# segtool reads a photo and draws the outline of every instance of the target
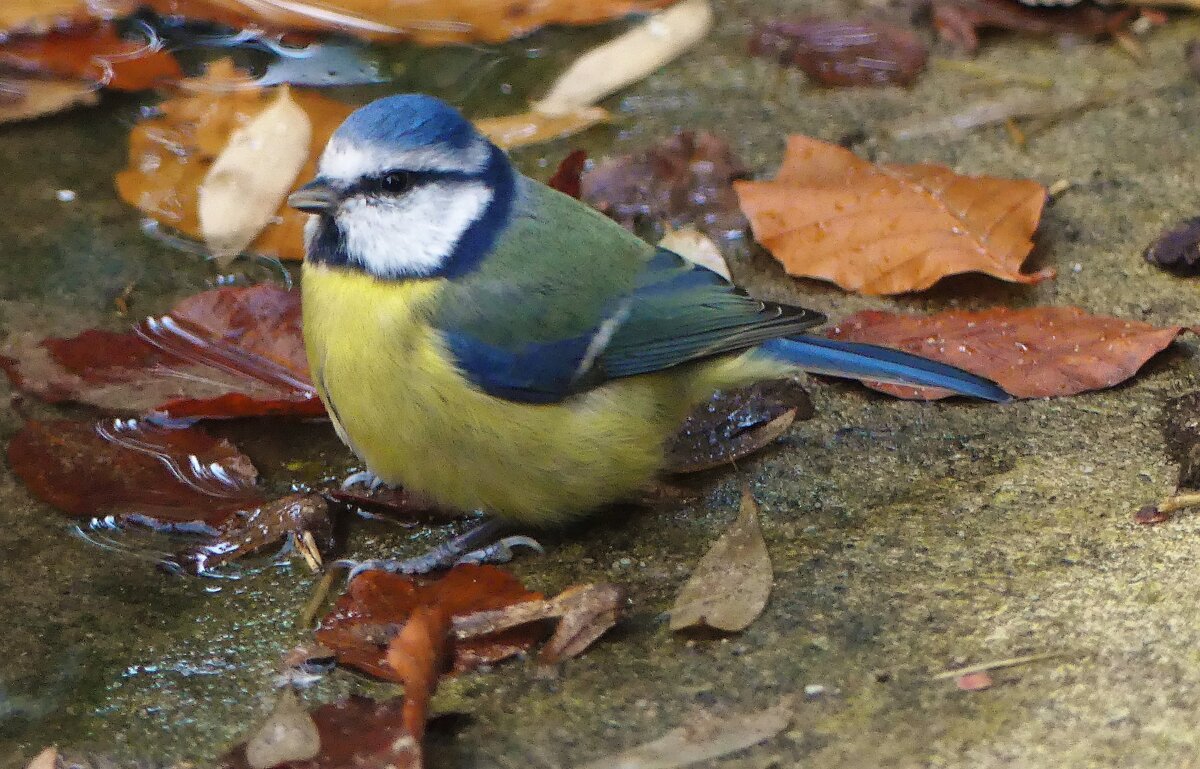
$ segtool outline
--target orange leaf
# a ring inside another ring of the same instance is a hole
[[[782,168],[773,181],[734,183],[742,209],[750,220],[754,235],[783,265],[790,275],[830,280],[845,289],[871,295],[903,293],[927,288],[945,276],[977,270],[1011,282],[1034,283],[1054,276],[1051,269],[1024,275],[1019,268],[1034,246],[1031,240],[1045,200],[1045,189],[1035,181],[959,176],[946,167],[929,164],[905,165],[875,165],[838,146],[802,136],[792,136]]]
[[[450,616],[446,608],[441,606],[423,606],[415,609],[401,630],[390,642],[386,654],[386,662],[396,673],[405,686],[405,700],[402,720],[406,733],[414,738],[418,745],[424,733],[429,703],[445,668],[450,646]]]
[[[23,71],[84,78],[114,89],[132,91],[146,89],[182,78],[183,74],[175,58],[168,52],[148,45],[143,41],[126,40],[118,36],[110,24],[94,28],[74,29],[41,37],[23,37],[12,39],[0,46],[0,64]]]
[[[597,23],[666,6],[672,0],[403,0],[329,0],[281,3],[240,0],[151,0],[150,6],[160,13],[181,12],[191,18],[219,21],[242,17],[274,29],[333,31],[373,40],[409,39],[430,45],[476,41],[499,42],[522,36],[548,24],[580,25]]]
[[[0,5],[0,33],[10,33],[43,34],[55,29],[65,29],[81,24],[86,24],[100,15],[113,17],[129,13],[136,9],[138,3],[131,0],[108,0],[102,4],[85,0],[4,0]]]
[[[873,311],[857,313],[829,331],[830,338],[883,345],[954,365],[994,380],[1012,395],[1025,398],[1064,396],[1114,386],[1132,376],[1146,361],[1169,345],[1182,330],[1179,326],[1160,328],[1144,323],[1091,315],[1076,307],[1037,307],[1017,310],[1001,307],[979,312],[951,311],[924,317]],[[938,389],[867,383],[871,388],[907,399],[934,399],[946,397],[951,393]]]

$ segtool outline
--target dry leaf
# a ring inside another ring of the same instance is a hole
[[[811,78],[824,85],[837,86],[911,84],[924,67],[928,57],[926,46],[913,31],[876,21],[853,19],[830,20],[817,18],[806,18],[793,21],[774,21],[758,27],[751,38],[750,51],[753,55],[774,55],[782,64],[799,67]]]
[[[703,627],[732,632],[743,630],[755,620],[765,607],[773,582],[773,572],[757,517],[758,507],[747,487],[743,492],[738,519],[717,541],[703,557],[681,590],[670,613],[670,627],[673,631]]]
[[[303,708],[291,686],[281,689],[271,714],[245,744],[245,758],[251,769],[265,769],[293,761],[305,761],[318,755],[320,748],[320,740],[316,724],[311,715]]]
[[[578,769],[672,769],[721,757],[766,741],[783,731],[792,720],[792,703],[788,698],[771,708],[744,715],[719,714],[703,711],[697,713],[685,724],[668,732],[656,740],[586,764]]]
[[[77,80],[40,78],[36,77],[2,77],[0,81],[0,124],[33,119],[64,111],[76,106],[94,106],[99,100],[96,84]]]
[[[556,140],[581,132],[608,119],[610,114],[601,107],[588,107],[552,116],[533,111],[508,116],[478,119],[473,122],[480,132],[499,147],[508,150],[537,143]]]
[[[200,228],[206,242],[220,265],[226,265],[254,240],[268,224],[296,184],[298,176],[310,156],[313,129],[307,113],[292,100],[289,88],[283,85],[270,105],[245,126],[234,131],[225,147],[213,162],[199,188],[198,213]]]
[[[709,238],[692,226],[676,230],[669,230],[660,241],[658,246],[678,254],[694,264],[716,273],[727,280],[732,281],[732,277],[727,264],[717,245]]]
[[[840,146],[801,136],[791,136],[783,165],[773,181],[733,183],[757,240],[781,262],[790,275],[830,280],[845,289],[871,295],[903,293],[927,288],[945,276],[967,272],[983,272],[1011,282],[1034,283],[1053,277],[1052,270],[1023,275],[1019,268],[1034,246],[1032,239],[1045,199],[1045,189],[1034,181],[960,176],[945,167],[929,164],[905,165],[874,165]]]
[[[551,86],[545,97],[533,105],[534,111],[551,116],[565,115],[590,107],[602,99],[654,72],[703,39],[712,26],[713,14],[708,0],[683,0],[669,9],[653,15],[633,29],[579,57]]]
[[[374,40],[411,39],[419,43],[435,45],[476,41],[500,42],[527,34],[543,26],[553,24],[583,25],[606,21],[632,13],[648,11],[666,5],[670,0],[472,0],[319,0],[302,1],[224,0],[150,0],[150,6],[161,13],[173,13],[182,5],[186,16],[222,22],[240,19],[262,25],[275,29],[331,31]]]
[[[999,307],[980,312],[950,311],[928,316],[914,316],[875,311],[861,312],[844,320],[829,332],[830,338],[883,345],[951,364],[993,380],[1013,396],[1028,398],[1064,396],[1114,386],[1131,377],[1145,362],[1169,345],[1183,330],[1178,326],[1159,328],[1141,322],[1091,315],[1075,307],[1045,307],[1018,309]],[[950,396],[945,390],[867,383],[870,387],[902,398],[930,399]]]

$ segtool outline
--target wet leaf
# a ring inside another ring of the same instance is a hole
[[[847,86],[910,85],[925,66],[928,56],[926,46],[913,31],[876,21],[858,19],[834,20],[815,18],[805,18],[792,21],[773,21],[757,27],[751,39],[750,52],[754,55],[768,55],[778,58],[781,64],[798,67],[818,83],[829,86]]]
[[[694,133],[685,130],[638,154],[606,159],[584,174],[581,181],[582,200],[631,229],[643,221],[658,225],[666,222],[675,229],[690,225],[718,240],[742,233],[747,221],[739,209],[731,181],[745,175],[745,170],[724,140],[706,132]]]
[[[1066,8],[1030,7],[1016,0],[934,0],[932,8],[934,26],[942,39],[967,52],[974,53],[979,47],[979,31],[983,29],[998,29],[1038,36],[1055,36],[1072,35],[1090,38],[1111,34],[1125,27],[1138,12],[1132,8],[1103,8],[1097,5],[1081,4]]]
[[[1145,259],[1149,262],[1182,274],[1194,275],[1200,272],[1200,216],[1185,221],[1166,231],[1148,247],[1144,253]]]
[[[563,158],[556,170],[547,182],[548,186],[576,199],[581,198],[581,177],[587,162],[587,154],[585,150],[576,149]]]
[[[188,573],[199,574],[210,572],[220,566],[271,547],[277,547],[291,537],[298,537],[308,532],[323,552],[333,548],[333,525],[326,500],[319,494],[291,494],[253,506],[245,506],[221,522],[209,538],[180,550],[173,555],[172,562]]]
[[[500,42],[525,35],[543,26],[553,24],[583,25],[596,23],[668,5],[671,0],[546,0],[539,2],[500,0],[349,0],[326,0],[307,2],[246,2],[242,0],[151,0],[150,5],[160,12],[168,12],[181,7],[189,18],[220,21],[241,18],[275,29],[330,31],[376,40],[410,39],[419,43],[433,45],[476,41]]]
[[[170,429],[132,420],[79,421],[28,421],[8,445],[9,465],[35,497],[71,515],[88,518],[112,517],[116,523],[138,523],[189,530],[212,532],[240,510],[260,505],[263,496],[255,487],[257,473],[250,460],[225,439],[217,439],[197,427]]]
[[[694,473],[734,462],[768,446],[784,434],[796,418],[807,419],[813,416],[812,404],[802,386],[790,379],[758,383],[750,387],[727,392],[719,391],[692,412],[666,446],[664,472],[676,474]]]
[[[414,758],[413,765],[422,765],[421,742],[424,735],[430,700],[446,667],[450,648],[450,614],[445,606],[433,605],[416,607],[404,625],[388,645],[385,662],[396,674],[405,687],[405,703],[402,715],[406,734],[412,739],[408,752]]]
[[[711,628],[728,632],[737,632],[749,626],[764,610],[773,582],[773,572],[758,520],[758,507],[748,488],[743,491],[738,519],[714,544],[702,558],[680,592],[670,613],[670,628],[674,631],[696,628]]]
[[[306,112],[293,101],[288,86],[278,89],[272,102],[251,121],[231,134],[228,142],[209,168],[199,188],[198,206],[199,222],[204,239],[220,264],[227,264],[253,242],[283,205],[289,192],[299,185],[298,176],[307,161],[312,148],[312,124]]]
[[[757,240],[778,259],[790,275],[830,280],[845,289],[871,295],[903,293],[928,288],[945,276],[968,272],[983,272],[1011,282],[1035,283],[1054,276],[1050,270],[1025,275],[1019,268],[1033,248],[1032,238],[1045,201],[1045,189],[1034,181],[961,176],[939,165],[875,165],[836,145],[801,136],[791,136],[782,167],[773,181],[733,183]]]
[[[23,334],[11,339],[0,361],[15,387],[49,402],[73,401],[124,414],[154,413],[176,418],[219,418],[265,415],[321,416],[325,412],[308,378],[301,328],[299,295],[266,283],[257,286],[217,288],[182,300],[166,317],[147,319],[125,334],[92,329],[70,338],[37,339]]]
[[[452,569],[434,581],[420,581],[411,577],[376,571],[367,572],[355,578],[316,631],[316,641],[336,651],[339,663],[386,680],[400,681],[396,670],[386,663],[387,647],[418,607],[440,607],[453,620],[475,612],[504,608],[514,604],[541,599],[540,594],[525,590],[516,577],[501,569],[489,566],[463,565]],[[543,636],[543,630],[536,626],[526,626],[455,642],[451,654],[453,668],[457,672],[496,662],[527,650]]]
[[[671,251],[695,264],[718,274],[727,280],[733,281],[727,264],[717,245],[709,238],[691,226],[680,229],[668,231],[659,242],[657,246]]]
[[[551,116],[568,114],[591,107],[604,98],[646,77],[677,57],[704,38],[713,25],[713,12],[708,0],[681,0],[672,7],[653,15],[632,29],[579,57],[550,87],[546,95],[533,105],[534,111]]]
[[[1065,396],[1114,386],[1133,376],[1142,365],[1178,337],[1182,327],[1155,327],[1141,322],[1091,315],[1075,307],[1045,307],[1018,309],[999,307],[977,312],[949,311],[929,316],[915,316],[876,311],[859,312],[831,329],[830,338],[879,344],[951,364],[993,380],[1013,396],[1025,398]],[[907,399],[935,399],[951,395],[945,390],[867,383],[871,388]]]
[[[729,714],[706,711],[697,712],[682,725],[668,732],[656,740],[586,764],[580,769],[672,769],[722,757],[766,741],[783,731],[792,720],[792,703],[787,698],[772,708],[748,714]]]
[[[181,79],[183,75],[178,63],[171,54],[146,40],[130,40],[120,37],[109,23],[104,25],[76,27],[42,36],[19,36],[0,43],[0,66],[22,72],[91,81],[116,90],[134,91],[148,89]]]
[[[64,111],[77,106],[93,106],[98,103],[97,86],[93,83],[75,80],[34,77],[0,77],[0,124],[29,120]]]
[[[85,0],[4,0],[0,5],[0,33],[45,34],[55,30],[62,30],[88,25],[99,15],[124,15],[136,8],[136,3],[122,0],[107,0],[100,2]]]
[[[266,769],[285,763],[306,761],[317,756],[321,747],[316,723],[300,703],[292,687],[285,687],[280,691],[272,711],[265,721],[246,743],[244,749],[246,762],[251,769]]]
[[[421,766],[418,743],[408,729],[404,716],[408,693],[404,696],[379,702],[356,695],[311,710],[311,717],[316,726],[320,747],[320,753],[310,760],[284,763],[279,766],[288,769],[357,769],[365,767],[393,767],[397,769],[417,769]],[[223,769],[253,769],[246,757],[245,745],[239,745],[217,761],[217,765]]]
[[[508,116],[478,119],[473,122],[477,129],[497,146],[507,150],[538,143],[560,139],[583,131],[609,119],[609,113],[601,107],[588,107],[553,116],[533,111]]]

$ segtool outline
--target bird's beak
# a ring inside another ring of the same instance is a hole
[[[295,191],[288,198],[288,205],[301,211],[312,213],[324,213],[335,207],[338,202],[337,193],[331,186],[320,180],[314,180]]]

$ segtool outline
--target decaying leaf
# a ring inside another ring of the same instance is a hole
[[[254,286],[217,288],[182,300],[166,317],[147,319],[125,334],[91,329],[71,338],[39,338],[17,334],[0,355],[0,363],[16,388],[50,402],[72,401],[96,406],[110,412],[135,415],[153,412],[176,418],[215,418],[266,415],[320,416],[325,412],[309,379],[301,332],[299,294],[268,284]]]
[[[690,225],[719,241],[745,231],[746,220],[739,208],[731,182],[747,173],[723,139],[706,132],[695,133],[683,131],[640,153],[606,159],[584,174],[581,180],[581,199],[630,229],[642,224],[680,228]]]
[[[727,264],[717,245],[713,241],[693,227],[686,227],[678,230],[669,230],[659,242],[659,247],[669,250],[683,257],[693,263],[718,274],[732,282],[732,277]]]
[[[734,462],[768,446],[785,433],[795,419],[807,419],[813,416],[813,407],[803,387],[791,379],[756,383],[749,387],[727,392],[721,391],[714,393],[707,402],[694,409],[665,447],[665,472],[675,474],[694,473]]]
[[[1025,398],[1066,396],[1117,385],[1135,374],[1150,358],[1167,347],[1183,330],[1179,326],[1158,328],[1141,322],[1091,315],[1076,307],[1042,307],[1022,309],[999,307],[977,312],[949,311],[929,316],[915,316],[876,311],[860,312],[846,319],[829,332],[830,338],[871,343],[901,349],[930,359],[942,361],[992,379],[1013,396]],[[933,399],[947,397],[950,393],[938,389],[867,383],[871,388],[907,399]]]
[[[97,87],[94,83],[77,80],[36,77],[0,77],[0,124],[29,120],[64,111],[77,106],[93,106],[98,103]]]
[[[551,116],[566,115],[591,107],[604,98],[654,72],[703,39],[712,26],[713,12],[708,0],[681,0],[672,7],[653,15],[635,28],[579,57],[551,86],[546,95],[533,105],[533,111]]]
[[[208,169],[198,193],[198,216],[201,232],[209,248],[220,264],[227,264],[258,237],[284,202],[287,194],[297,186],[298,175],[308,160],[311,151],[312,125],[306,112],[293,101],[287,85],[278,89],[272,102],[251,121],[231,134],[227,144]]]
[[[670,628],[674,631],[695,628],[711,628],[728,632],[742,631],[756,619],[765,607],[773,582],[773,572],[758,520],[758,507],[747,487],[743,492],[738,519],[714,544],[702,558],[680,592],[670,613]]]
[[[753,55],[768,55],[778,58],[781,64],[796,66],[817,82],[829,86],[847,86],[910,85],[925,66],[928,56],[926,46],[913,31],[876,21],[864,20],[832,20],[817,18],[805,18],[792,21],[773,21],[757,27],[751,38],[750,51]]]
[[[607,120],[610,114],[601,107],[586,107],[555,115],[549,115],[533,111],[508,116],[478,119],[474,121],[476,128],[497,146],[507,150],[538,143],[560,139],[578,133]]]
[[[25,73],[56,76],[94,82],[111,89],[133,91],[148,89],[181,79],[184,75],[173,55],[148,40],[128,40],[119,36],[111,24],[77,26],[40,36],[22,36],[0,41],[0,67]]]
[[[406,576],[374,571],[357,576],[316,630],[316,640],[336,652],[339,663],[383,679],[402,682],[397,673],[386,661],[387,647],[418,607],[441,607],[452,620],[475,612],[503,608],[517,603],[540,600],[541,595],[524,589],[516,577],[501,569],[489,566],[461,565],[450,570],[434,581],[422,581]],[[454,670],[461,671],[502,660],[527,650],[544,635],[542,627],[524,626],[455,642],[451,654]]]
[[[112,516],[116,524],[130,522],[211,533],[239,511],[259,505],[264,499],[254,485],[258,474],[248,458],[227,441],[215,438],[197,427],[170,429],[132,420],[28,422],[9,443],[8,452],[9,465],[34,496],[67,513],[84,518]]]
[[[525,35],[545,25],[582,25],[596,23],[665,6],[671,0],[542,0],[538,2],[515,2],[507,0],[323,0],[268,2],[241,0],[149,0],[150,6],[163,13],[174,13],[181,7],[189,18],[227,22],[241,20],[240,27],[251,21],[273,29],[329,31],[375,40],[409,39],[427,45],[472,42],[500,42]]]
[[[321,746],[317,726],[311,715],[302,707],[292,687],[285,687],[279,693],[272,711],[264,722],[247,741],[244,748],[246,762],[251,769],[266,769],[287,763],[305,761],[318,756]]]
[[[1025,275],[1019,268],[1033,248],[1032,238],[1045,201],[1045,189],[1034,181],[961,176],[938,164],[874,165],[839,146],[803,136],[791,136],[783,165],[773,181],[733,183],[756,238],[781,262],[790,275],[830,280],[845,289],[871,295],[903,293],[927,288],[945,276],[967,272],[983,272],[1011,282],[1034,283],[1053,277],[1051,269]]]
[[[656,740],[586,764],[580,769],[672,769],[718,758],[764,742],[782,732],[792,720],[792,703],[788,698],[773,707],[749,714],[719,714],[707,711],[698,712],[683,725],[668,732]]]
[[[979,31],[983,29],[999,29],[1039,36],[1055,36],[1072,35],[1091,38],[1111,34],[1125,27],[1138,14],[1134,8],[1107,8],[1090,4],[1078,4],[1068,8],[1031,7],[1016,0],[934,0],[932,7],[934,25],[940,37],[964,51],[974,53],[979,47]]]
[[[1200,272],[1200,216],[1187,220],[1166,231],[1148,247],[1144,253],[1145,259],[1149,262],[1182,274],[1194,275]]]
[[[288,495],[253,506],[246,506],[224,520],[208,538],[180,550],[173,554],[169,563],[188,573],[197,574],[208,573],[220,566],[271,547],[277,547],[286,540],[309,534],[320,551],[329,551],[333,544],[333,525],[327,501],[319,494],[298,494]]]

